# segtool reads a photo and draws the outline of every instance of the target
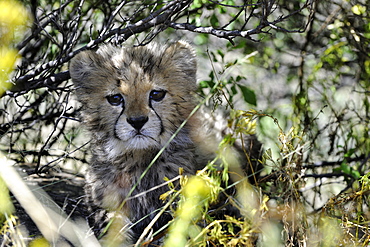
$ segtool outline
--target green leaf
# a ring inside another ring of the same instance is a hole
[[[218,18],[214,13],[210,18],[210,22],[211,26],[215,27],[219,26],[219,22]]]
[[[240,89],[242,93],[243,97],[246,102],[255,106],[257,105],[257,101],[255,92],[247,87],[243,85],[238,84],[238,86]]]
[[[231,87],[231,91],[234,96],[235,94],[236,96],[237,92],[235,85],[232,85]]]
[[[357,171],[352,168],[346,161],[343,161],[340,166],[340,170],[341,169],[343,173],[347,174],[355,178],[355,179],[359,179],[361,176],[361,174]]]
[[[199,83],[199,87],[202,88],[213,88],[215,84],[213,81],[200,81]]]

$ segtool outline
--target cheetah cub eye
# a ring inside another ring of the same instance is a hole
[[[122,104],[124,100],[122,95],[118,94],[114,94],[116,95],[110,95],[106,96],[106,98],[109,104],[113,105],[114,106],[118,106]]]
[[[151,91],[149,96],[150,100],[153,100],[157,102],[162,101],[165,96],[167,92],[163,90],[155,90]]]

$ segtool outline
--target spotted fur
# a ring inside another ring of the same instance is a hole
[[[179,167],[183,168],[185,174],[193,174],[204,166],[206,160],[211,159],[212,151],[210,147],[218,144],[211,141],[207,144],[207,134],[203,135],[201,130],[203,125],[201,113],[195,114],[179,132],[149,170],[147,174],[139,181],[140,177],[159,151],[167,142],[195,107],[197,103],[195,99],[196,83],[196,59],[193,49],[185,42],[179,41],[165,46],[156,44],[132,48],[119,48],[109,45],[103,46],[96,51],[83,51],[70,62],[70,74],[75,85],[78,99],[82,105],[82,117],[92,136],[91,146],[92,156],[87,176],[86,190],[96,205],[110,211],[117,210],[133,186],[138,183],[131,196],[146,192],[126,202],[121,211],[125,221],[132,227],[133,239],[137,238],[156,214],[156,210],[164,204],[158,197],[167,190],[166,186],[150,190],[164,182],[164,177],[173,178],[179,174]],[[158,229],[171,219],[169,215],[164,215],[155,223],[154,230]]]

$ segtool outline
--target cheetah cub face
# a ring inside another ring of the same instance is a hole
[[[142,47],[128,48],[119,48],[108,45],[100,48],[96,51],[86,51],[79,53],[70,63],[70,73],[76,88],[78,99],[82,104],[83,119],[93,135],[94,140],[106,140],[105,147],[110,152],[118,152],[133,150],[160,149],[168,140],[186,118],[195,106],[194,95],[196,88],[196,61],[193,49],[186,43],[181,41],[162,47],[155,44]]]

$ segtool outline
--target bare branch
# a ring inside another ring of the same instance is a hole
[[[198,33],[209,34],[213,35],[220,38],[232,39],[236,37],[241,37],[246,38],[252,40],[251,35],[257,34],[262,32],[262,29],[266,26],[260,26],[254,29],[249,30],[245,31],[233,30],[232,31],[216,29],[212,27],[198,27],[191,24],[185,23],[169,23],[169,27],[176,29],[183,30],[185,30]]]

